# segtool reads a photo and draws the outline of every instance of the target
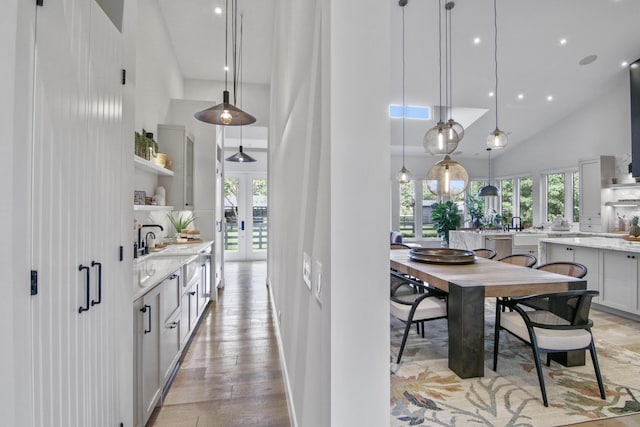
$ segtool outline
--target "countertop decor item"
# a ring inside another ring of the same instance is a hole
[[[443,237],[447,244],[449,243],[449,231],[454,230],[460,225],[461,215],[456,204],[450,200],[445,202],[437,203],[432,204],[432,218],[434,226],[436,229],[438,236]]]
[[[172,213],[167,213],[167,217],[173,226],[178,234],[182,232],[182,230],[186,229],[189,225],[195,221],[196,217],[192,214],[187,214],[184,218],[182,214],[178,215],[178,218],[174,217]]]

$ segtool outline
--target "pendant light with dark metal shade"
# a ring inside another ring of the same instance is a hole
[[[225,89],[223,92],[223,102],[214,106],[194,114],[194,118],[207,123],[226,126],[241,126],[251,124],[255,122],[256,118],[230,103],[229,92],[227,89],[228,59],[228,9],[229,1],[227,0],[225,12]],[[233,68],[234,70],[234,87],[235,89],[236,51],[236,47],[234,42]],[[237,0],[230,0],[233,2],[234,14],[234,19],[237,19]]]
[[[491,148],[487,148],[489,155],[489,169],[488,184],[480,189],[478,193],[478,197],[483,197],[500,196],[500,192],[498,188],[492,185],[491,184],[491,160],[490,156]]]
[[[508,142],[508,138],[505,132],[499,129],[498,124],[498,66],[497,51],[498,47],[497,24],[497,0],[494,0],[494,52],[495,74],[495,90],[494,94],[495,100],[495,111],[496,125],[495,130],[490,133],[487,137],[487,146],[491,149],[500,149],[505,147]]]
[[[243,148],[241,144],[239,147],[239,152],[225,159],[226,161],[235,162],[256,162],[256,159],[247,154],[243,152]]]
[[[408,183],[411,179],[411,173],[405,166],[405,94],[405,12],[404,6],[406,6],[409,0],[399,0],[399,4],[402,8],[402,167],[397,176],[397,181],[402,184]]]
[[[226,161],[235,162],[255,162],[256,159],[243,152],[242,140],[243,132],[242,126],[240,129],[240,139],[239,152],[225,159]],[[243,49],[243,14],[241,14],[240,35],[239,66],[238,64],[239,71],[238,75],[240,99],[240,104],[242,107],[242,73],[243,61],[242,57]]]

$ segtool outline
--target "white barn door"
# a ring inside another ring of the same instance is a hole
[[[122,36],[94,0],[45,1],[36,11],[33,152],[32,266],[38,275],[38,292],[32,296],[31,317],[32,321],[33,417],[35,426],[59,427],[111,427],[120,425],[117,346],[116,332],[117,314],[116,287],[127,286],[129,282],[122,283],[124,265],[119,258],[119,226],[123,207],[121,202],[122,114],[122,87],[120,79],[122,64]]]

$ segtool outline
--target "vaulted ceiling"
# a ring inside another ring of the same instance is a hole
[[[640,59],[640,0],[497,0],[498,27],[499,125],[510,137],[508,150],[589,102],[629,71],[620,64]],[[459,149],[461,158],[484,155],[486,135],[495,128],[494,99],[487,94],[494,89],[494,20],[492,0],[456,0],[452,13],[451,40],[453,117],[460,121],[477,119],[467,128]],[[214,7],[225,7],[225,0],[158,0],[181,68],[185,78],[224,80],[224,13],[216,15]],[[406,48],[405,98],[407,105],[438,106],[440,102],[438,52],[438,0],[410,0],[405,8]],[[238,0],[239,9],[244,15],[244,82],[270,83],[274,0]],[[402,104],[401,8],[396,0],[388,0],[390,4],[391,52],[380,52],[391,56],[392,81],[371,84],[391,84],[391,97],[388,103]],[[422,137],[435,121],[407,120],[405,138],[408,155],[423,154]],[[391,152],[399,152],[402,142],[400,120],[391,120]],[[584,66],[579,63],[592,54],[596,60]]]

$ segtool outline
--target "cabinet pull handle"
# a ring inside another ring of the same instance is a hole
[[[85,307],[80,306],[78,310],[78,313],[82,314],[81,313],[89,310],[90,308],[90,267],[80,264],[79,266],[79,270],[81,273],[84,269],[85,270],[86,276],[86,284],[85,282],[86,290],[86,300]]]
[[[174,329],[177,328],[178,324],[175,321],[170,324],[169,324],[168,328],[170,329]]]
[[[151,315],[151,306],[146,304],[139,310],[143,313],[147,313],[148,311],[148,330],[146,329],[143,330],[144,334],[150,333],[151,331],[151,326],[152,322]]]
[[[98,299],[96,300],[91,300],[91,306],[93,306],[101,303],[102,285],[102,263],[94,261],[92,261],[91,264],[92,267],[97,266],[98,268]]]
[[[196,291],[192,291],[188,293],[191,295],[194,296],[196,293]]]
[[[245,229],[245,222],[243,219],[241,222],[241,230],[244,231]]]
[[[178,276],[177,274],[173,274],[168,278],[171,280],[173,280],[177,278]]]

